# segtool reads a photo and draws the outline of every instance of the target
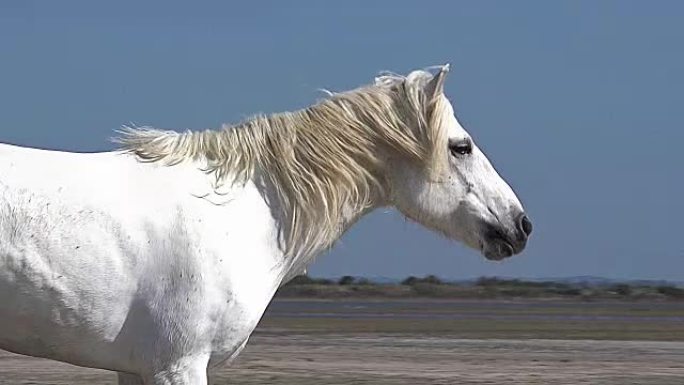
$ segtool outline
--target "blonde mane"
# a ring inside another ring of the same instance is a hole
[[[371,206],[376,192],[385,193],[389,185],[383,176],[384,159],[379,156],[389,150],[398,152],[423,165],[430,175],[440,174],[446,163],[446,132],[441,121],[448,101],[442,96],[432,98],[425,91],[425,85],[434,77],[428,71],[415,71],[406,76],[388,74],[377,78],[375,83],[353,90],[335,94],[305,109],[266,116],[258,116],[233,126],[225,126],[221,129],[182,133],[145,128],[124,127],[118,140],[124,151],[133,153],[141,160],[172,165],[190,160],[206,162],[206,169],[215,175],[216,184],[246,182],[257,173],[275,189],[285,223],[283,238],[286,253],[292,256],[307,252],[317,247],[328,247],[343,231],[343,210],[363,210]]]

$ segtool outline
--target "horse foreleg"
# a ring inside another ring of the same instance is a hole
[[[164,367],[154,371],[150,376],[143,376],[143,385],[208,385],[207,372],[207,366],[209,359],[208,357],[197,357],[191,358],[187,357],[169,365],[164,365]]]

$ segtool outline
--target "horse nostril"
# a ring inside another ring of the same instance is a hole
[[[527,216],[526,215],[522,215],[519,222],[519,227],[523,232],[527,237],[531,234],[533,227],[531,222]]]

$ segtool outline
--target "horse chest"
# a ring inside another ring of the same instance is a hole
[[[275,279],[270,279],[265,286],[272,289],[255,292],[246,287],[239,288],[233,287],[230,294],[229,299],[215,320],[215,332],[212,342],[212,352],[210,365],[214,366],[231,361],[239,354],[246,344],[250,336],[256,327],[273,296],[279,282]]]

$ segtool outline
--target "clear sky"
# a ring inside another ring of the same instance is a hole
[[[81,151],[108,150],[113,130],[128,122],[171,129],[210,128],[260,112],[275,112],[307,106],[321,96],[316,89],[345,90],[370,81],[381,69],[399,72],[447,62],[453,66],[446,88],[462,123],[521,197],[536,228],[526,253],[501,263],[491,262],[406,220],[389,209],[371,214],[354,227],[328,255],[321,256],[310,271],[315,275],[338,276],[343,274],[396,277],[434,273],[444,277],[461,278],[489,275],[532,277],[591,275],[611,277],[684,280],[684,127],[684,1],[477,1],[350,1],[186,2],[4,1],[0,3],[0,141],[32,146]]]

